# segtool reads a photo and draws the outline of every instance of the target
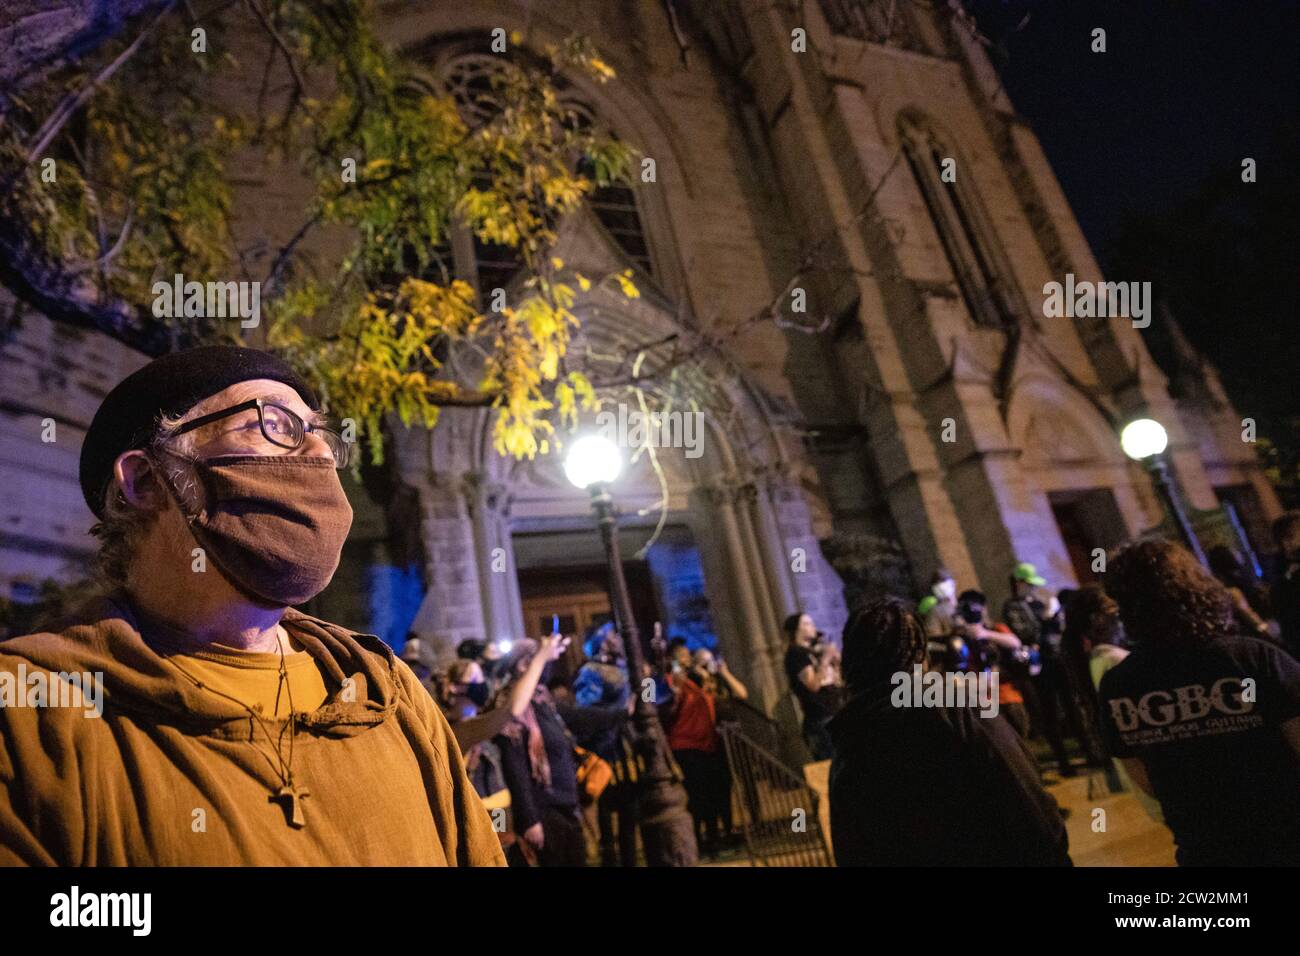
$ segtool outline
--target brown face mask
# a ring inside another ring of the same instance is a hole
[[[231,584],[250,595],[276,606],[297,605],[322,592],[337,569],[353,515],[332,458],[295,456],[232,456],[200,461],[165,452],[184,461],[194,471],[198,485],[195,502],[180,494],[163,468],[158,469],[199,545]]]

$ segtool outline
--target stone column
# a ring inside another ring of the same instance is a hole
[[[504,599],[507,603],[508,616],[513,626],[513,638],[531,636],[523,616],[522,601],[519,584],[518,571],[513,550],[512,535],[509,518],[509,510],[510,498],[506,496],[497,511],[498,519],[496,523],[497,540],[505,555],[506,569],[504,576],[505,592]]]
[[[747,675],[758,704],[765,712],[770,712],[780,698],[781,688],[772,670],[764,636],[764,622],[754,593],[752,580],[748,572],[741,533],[736,514],[734,491],[725,481],[716,481],[701,487],[710,505],[710,522],[718,533],[717,546],[727,573],[726,587],[735,624],[747,658]]]
[[[798,603],[795,586],[791,578],[790,556],[783,539],[775,513],[776,506],[774,485],[785,481],[785,476],[769,474],[757,480],[758,493],[755,504],[758,531],[764,558],[764,563],[779,619],[782,620],[796,609]]]
[[[509,495],[506,486],[486,481],[480,473],[472,472],[464,476],[464,488],[472,520],[485,628],[489,641],[503,638],[516,639],[527,634],[522,614],[516,567],[508,523]]]
[[[746,558],[744,568],[749,575],[764,626],[763,642],[771,658],[773,635],[779,634],[781,621],[779,609],[771,587],[767,569],[767,556],[755,528],[756,517],[755,512],[759,495],[758,490],[752,480],[743,480],[734,489],[737,519]]]
[[[496,616],[505,636],[515,639],[527,636],[540,636],[529,633],[523,615],[517,568],[514,555],[510,524],[510,507],[512,499],[507,487],[503,485],[493,485],[486,499],[485,517],[488,525],[490,543],[495,554],[492,559],[489,586],[497,606]]]
[[[462,488],[471,522],[475,566],[478,574],[480,604],[486,639],[491,641],[503,636],[497,602],[493,600],[493,556],[492,551],[495,546],[488,519],[489,501],[492,491],[479,473],[470,472],[463,476]]]

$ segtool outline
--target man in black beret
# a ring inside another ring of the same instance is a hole
[[[293,610],[326,588],[338,565],[353,516],[336,470],[347,463],[349,447],[323,417],[313,391],[289,366],[266,352],[218,345],[165,355],[131,375],[106,396],[88,431],[81,454],[80,482],[96,524],[106,595],[79,611],[64,631],[15,638],[0,646],[0,865],[498,865],[504,862],[495,832],[465,773],[463,760],[441,713],[409,668],[381,642]],[[33,675],[49,674],[47,695],[28,693]]]

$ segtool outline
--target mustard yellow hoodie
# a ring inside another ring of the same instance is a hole
[[[125,601],[96,603],[69,629],[0,641],[0,865],[504,865],[504,858],[490,820],[466,777],[462,756],[443,715],[406,665],[380,641],[290,610],[282,624],[321,665],[328,693],[323,706],[299,717],[293,738],[292,777],[311,794],[301,801],[306,826],[292,827],[282,803],[270,799],[283,783],[276,771],[276,749],[244,707],[195,686],[144,643]],[[43,702],[34,690],[58,672],[90,675],[101,696],[89,689],[77,700],[66,677]],[[284,721],[263,721],[277,738]]]

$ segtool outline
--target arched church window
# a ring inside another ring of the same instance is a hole
[[[445,56],[437,70],[438,82],[444,94],[451,97],[467,126],[474,129],[488,122],[500,109],[498,93],[494,84],[503,67],[501,55],[468,50]],[[457,274],[476,287],[481,297],[489,297],[494,289],[506,287],[522,267],[522,260],[515,248],[483,240],[468,229],[463,229],[460,236],[451,237]],[[485,187],[491,182],[487,171],[475,176],[476,184]]]
[[[915,117],[905,117],[900,122],[901,147],[917,183],[971,316],[978,325],[1002,328],[1014,324],[1023,312],[1007,261],[969,180],[969,167],[957,162],[957,155],[926,122]]]
[[[628,183],[613,182],[593,189],[588,198],[588,206],[618,246],[646,275],[653,275],[652,260],[643,225],[636,192]],[[569,100],[565,102],[579,127],[590,127],[596,123],[593,111],[581,101]],[[591,176],[593,171],[588,160],[580,158],[578,162],[579,171]]]
[[[501,56],[469,51],[449,59],[444,63],[440,71],[441,84],[446,94],[451,96],[467,125],[473,128],[481,125],[493,117],[498,110],[497,99],[493,86],[494,78],[501,72]]]
[[[493,79],[502,69],[501,55],[461,49],[444,55],[436,67],[437,82],[442,92],[452,97],[466,123],[472,128],[489,121],[499,107]],[[652,274],[652,260],[635,191],[626,183],[611,183],[593,188],[588,197],[588,206],[613,240],[636,266],[648,274]],[[482,295],[489,295],[492,289],[506,287],[523,266],[516,249],[481,240],[469,230],[463,230],[463,235],[452,238],[447,255],[456,262],[456,274],[474,284]],[[580,129],[596,125],[595,114],[589,106],[567,94],[560,80],[561,101],[569,112],[573,123]],[[576,158],[578,168],[589,175],[593,172],[586,158]],[[482,178],[485,184],[489,177],[484,173]]]

